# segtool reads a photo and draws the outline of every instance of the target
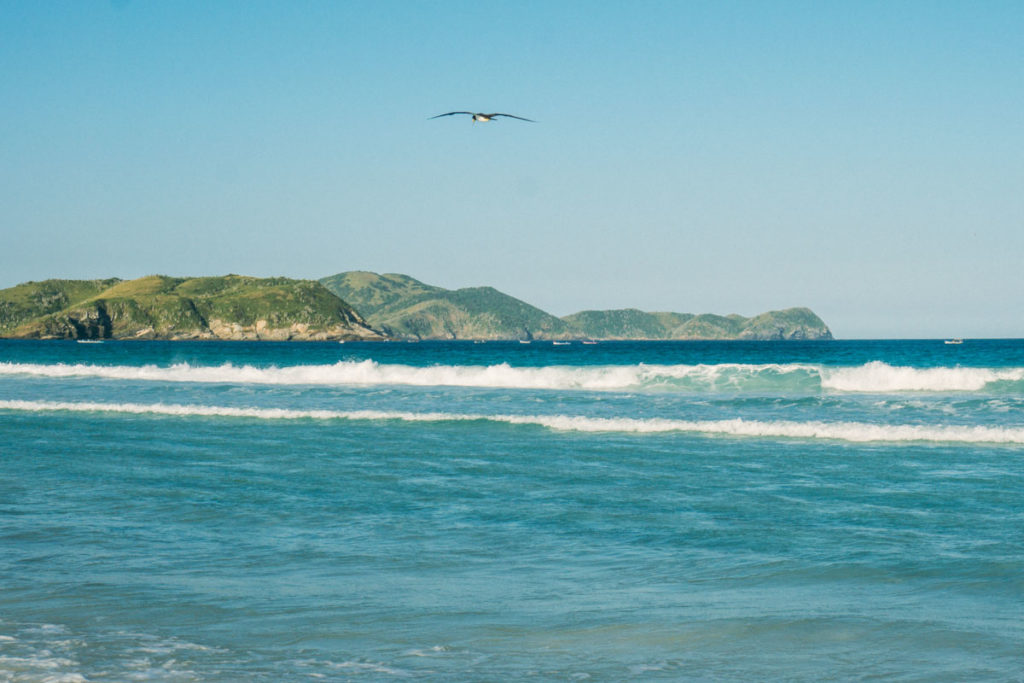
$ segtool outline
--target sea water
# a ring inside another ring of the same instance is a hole
[[[1024,675],[1024,342],[988,340],[949,345],[940,340],[887,342],[445,343],[0,342],[0,681],[588,680],[1021,680]]]

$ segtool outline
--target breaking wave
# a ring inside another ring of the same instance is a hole
[[[610,391],[739,392],[810,393],[822,391],[876,393],[907,392],[975,392],[988,389],[1011,393],[1024,392],[1024,368],[985,368],[951,367],[921,368],[894,366],[876,360],[859,366],[842,367],[807,364],[753,364],[631,365],[513,367],[506,363],[485,366],[439,365],[423,367],[365,361],[342,361],[334,364],[269,367],[229,364],[206,366],[183,363],[167,366],[111,366],[88,364],[56,364],[0,363],[0,376],[23,375],[51,378],[95,378],[142,381],[244,384],[362,386],[379,385],[448,386],[491,388]]]
[[[1007,388],[1024,388],[1024,368],[986,368],[952,367],[919,368],[900,366],[893,366],[877,360],[860,366],[822,369],[821,374],[821,387],[836,391],[878,393],[918,391],[923,392],[972,392],[1002,384]]]
[[[429,422],[464,422],[477,421],[546,427],[556,431],[642,433],[686,432],[712,435],[837,440],[855,442],[907,442],[912,441],[969,443],[1024,444],[1024,428],[1010,427],[937,425],[896,425],[855,422],[789,421],[766,421],[738,419],[693,421],[657,418],[607,418],[561,415],[489,415],[434,412],[298,410],[294,409],[193,405],[1,400],[0,410],[31,412],[98,412],[147,415],[218,417],[276,420],[339,420]]]

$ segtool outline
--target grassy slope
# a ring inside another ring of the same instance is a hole
[[[317,282],[277,278],[260,279],[235,275],[198,278],[176,278],[156,275],[120,282],[61,310],[35,319],[17,328],[15,335],[28,337],[201,338],[231,334],[221,331],[227,326],[253,328],[259,323],[265,329],[285,330],[295,324],[308,326],[312,330],[340,330],[347,327],[362,329],[363,321],[348,305]]]
[[[61,310],[92,297],[121,281],[115,278],[99,280],[64,280],[54,279],[38,282],[28,282],[0,291],[0,335],[10,333],[16,328],[32,320]]]
[[[564,317],[563,320],[589,337],[597,339],[668,339],[668,330],[663,319],[657,314],[645,312],[635,309],[619,309],[602,311],[588,310]]]
[[[319,330],[364,324],[346,300],[366,316],[371,324],[400,336],[427,338],[474,338],[489,339],[583,337],[602,339],[778,339],[832,338],[824,322],[808,308],[796,308],[769,312],[754,317],[652,313],[636,310],[586,311],[559,319],[488,286],[453,290],[428,285],[404,275],[355,271],[324,278],[321,283],[283,278],[255,278],[233,275],[220,277],[182,278],[150,276],[133,280],[51,280],[25,283],[0,291],[0,335],[39,337],[211,337],[210,323],[252,327],[264,320],[267,327],[282,329],[298,323]]]
[[[831,333],[822,319],[815,314],[810,309],[801,307],[769,312],[751,318],[745,325],[739,338],[776,339],[783,339],[832,338]]]
[[[503,339],[574,336],[570,326],[554,316],[490,287],[478,287],[450,290],[425,284],[408,276],[393,274],[380,275],[361,271],[354,271],[323,278],[321,282],[363,314],[372,325],[396,335],[422,338]]]
[[[406,275],[396,274],[379,274],[363,271],[351,271],[323,278],[320,281],[326,288],[347,302],[368,319],[379,314],[388,316],[414,302],[421,301],[430,296],[447,292],[443,288],[427,285]]]
[[[806,307],[764,313],[749,319],[738,315],[721,316],[712,314],[648,313],[634,309],[598,311],[585,311],[565,317],[564,320],[587,336],[598,339],[827,339],[832,337],[823,321]]]

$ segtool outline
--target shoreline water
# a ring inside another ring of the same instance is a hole
[[[947,347],[935,342],[617,343],[572,346],[455,343],[383,344],[116,342],[96,345],[0,341],[0,664],[0,676],[22,681],[191,680],[215,681],[549,679],[608,680],[892,678],[1011,679],[1019,673],[1024,549],[1022,441],[994,443],[949,436],[1024,435],[1024,380],[998,378],[1024,367],[1024,341],[1003,341]],[[859,429],[855,436],[925,433],[925,440],[837,438],[840,429]]]

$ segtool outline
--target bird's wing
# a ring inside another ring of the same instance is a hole
[[[509,114],[501,113],[494,113],[492,114],[486,114],[487,117],[492,118],[500,116],[508,117],[525,121],[532,122],[536,122],[534,120],[522,117]]]
[[[428,117],[431,119],[459,114],[473,115],[473,112],[463,111],[454,111],[452,112],[445,113],[432,117]]]

